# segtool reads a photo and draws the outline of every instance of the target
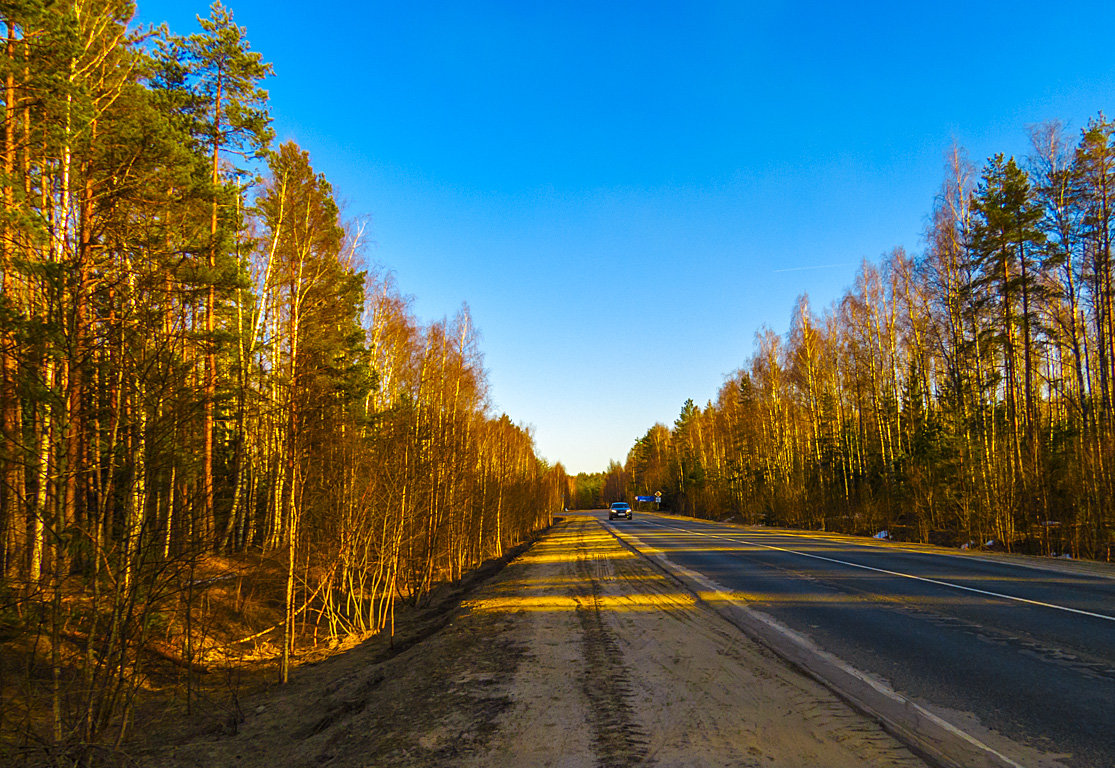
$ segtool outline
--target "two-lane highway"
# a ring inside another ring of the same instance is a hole
[[[1115,766],[1115,580],[1101,569],[1035,567],[1014,559],[966,556],[933,548],[875,543],[849,537],[723,525],[675,517],[636,513],[634,520],[607,523],[632,547],[660,557],[723,588],[750,609],[761,612],[872,679],[881,680],[900,695],[969,734],[1018,765]]]

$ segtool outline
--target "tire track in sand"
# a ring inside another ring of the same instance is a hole
[[[583,592],[579,597],[577,611],[582,633],[583,656],[585,665],[582,675],[582,688],[592,713],[593,741],[600,765],[620,767],[643,765],[647,755],[648,739],[641,726],[630,717],[635,705],[632,684],[618,643],[605,624],[601,611],[601,586],[598,574],[594,574],[591,555],[584,536],[585,528],[580,527],[577,545],[577,573],[582,579]]]

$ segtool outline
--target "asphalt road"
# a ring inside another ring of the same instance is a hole
[[[1028,766],[1038,751],[1067,766],[1115,766],[1115,580],[1070,564],[1021,564],[1012,558],[978,557],[854,538],[724,525],[636,512],[634,520],[607,523],[677,564],[739,594],[748,606],[766,614],[867,675],[884,681],[898,693]]]

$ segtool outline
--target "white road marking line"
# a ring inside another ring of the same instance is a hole
[[[700,532],[646,520],[646,523],[692,535],[724,540],[739,544],[746,544],[861,569],[914,580],[974,593],[1067,612],[1115,622],[1115,616],[1107,615],[1061,605],[1034,600],[976,588],[931,578],[908,574],[799,551],[740,538]]]
[[[739,608],[788,640],[829,663],[890,699],[916,711],[919,716],[929,720],[947,732],[973,746],[994,756],[1012,768],[1025,768],[1023,766],[974,736],[899,693],[885,683],[878,681],[818,646],[810,639],[760,610],[756,610],[745,602],[734,599],[730,590],[704,575],[669,560],[659,548],[650,546],[628,531],[619,532],[617,528],[617,534],[633,542],[637,549],[645,550],[656,549],[660,554],[651,555],[666,568],[703,587],[723,600]],[[653,525],[715,538],[725,537],[699,533],[647,521]]]

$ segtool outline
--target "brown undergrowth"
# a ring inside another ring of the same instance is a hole
[[[130,643],[118,643],[127,655],[112,681],[93,673],[111,665],[112,627],[104,618],[94,619],[94,598],[62,583],[56,596],[28,591],[0,596],[0,764],[15,766],[128,766],[130,749],[136,742],[169,741],[235,733],[243,720],[242,699],[279,682],[286,562],[282,555],[254,553],[201,557],[191,564],[188,580],[168,579],[159,594],[150,594],[136,609]],[[528,542],[464,575],[459,581],[439,585],[416,607],[407,599],[396,602],[394,632],[331,636],[325,614],[313,600],[302,604],[297,617],[294,666],[314,665],[363,643],[373,659],[388,659],[441,629],[464,595],[494,574],[526,547]],[[55,723],[75,723],[112,695],[121,699],[116,720],[97,731],[98,738],[86,740],[75,726],[58,734]],[[96,695],[89,689],[97,684],[107,690]],[[52,626],[53,615],[60,617],[59,626]],[[190,611],[181,608],[189,600]]]

